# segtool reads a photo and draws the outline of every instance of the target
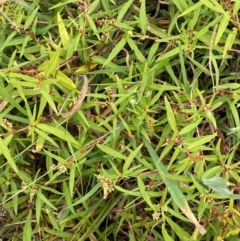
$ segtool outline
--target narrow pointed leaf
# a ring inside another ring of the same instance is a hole
[[[167,119],[170,126],[173,131],[175,132],[179,131],[177,129],[175,117],[169,102],[168,101],[165,95],[164,98],[167,114]]]
[[[32,220],[32,210],[30,209],[25,223],[23,231],[23,241],[31,241],[32,239],[32,222],[31,224]]]
[[[118,54],[124,47],[127,42],[127,38],[125,37],[123,37],[112,50],[110,54],[104,64],[105,66],[109,63],[110,63],[113,58],[115,58]]]
[[[4,155],[4,156],[7,160],[7,161],[10,166],[15,172],[16,173],[18,173],[19,172],[17,167],[10,154],[10,152],[7,146],[2,138],[0,138],[0,153]]]
[[[189,219],[195,226],[198,229],[199,233],[203,234],[207,233],[203,226],[199,223],[194,215],[191,210],[187,202],[185,197],[181,191],[178,185],[175,181],[171,179],[166,177],[164,174],[170,175],[169,174],[165,166],[160,162],[158,162],[159,157],[158,156],[153,148],[149,142],[144,138],[146,137],[142,137],[144,143],[159,173],[162,178],[163,181],[166,185],[170,194],[175,202],[182,211]]]
[[[122,154],[120,152],[116,151],[113,149],[109,147],[104,145],[98,144],[97,147],[104,152],[109,155],[113,157],[119,158],[124,160],[126,157]]]
[[[64,49],[68,49],[67,48],[69,44],[70,38],[66,29],[63,21],[59,12],[58,11],[57,17],[59,30],[59,34],[61,39],[61,42],[64,48]]]

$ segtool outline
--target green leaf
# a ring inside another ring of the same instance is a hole
[[[109,155],[113,157],[118,158],[124,160],[127,158],[122,154],[120,152],[116,151],[113,149],[109,147],[104,145],[98,144],[97,147],[104,152]]]
[[[117,15],[116,21],[119,22],[121,22],[124,16],[127,12],[131,6],[133,2],[133,0],[130,0],[128,1],[122,5],[120,6],[122,6]]]
[[[70,41],[66,50],[65,60],[67,60],[71,58],[74,54],[74,50],[75,51],[77,50],[81,35],[80,33],[79,33],[74,36],[76,37],[73,37]]]
[[[190,241],[191,239],[191,237],[188,232],[187,232],[175,222],[166,216],[165,217],[165,218],[167,222],[172,228],[177,235],[179,237],[181,241]]]
[[[90,16],[91,13],[95,13],[96,12],[96,8],[99,6],[100,0],[94,0],[94,2],[93,3],[89,5],[88,9],[87,10],[89,11],[87,11]]]
[[[229,89],[227,88],[232,89],[240,89],[240,84],[238,83],[226,83],[228,84],[222,84],[214,87],[217,89],[215,90]]]
[[[199,233],[204,234],[206,233],[206,231],[202,225],[201,226],[192,212],[184,196],[176,182],[171,179],[164,176],[164,174],[170,175],[169,174],[166,168],[162,163],[158,161],[159,158],[155,151],[152,147],[150,143],[143,136],[142,138],[144,143],[157,169],[159,174],[162,178],[163,181],[166,185],[170,194],[171,194],[172,198],[176,204],[189,219],[196,227],[198,229]]]
[[[139,16],[139,23],[141,30],[142,34],[145,35],[146,35],[147,28],[147,24],[148,20],[146,14],[146,2],[145,0],[141,0],[141,4]]]
[[[194,129],[201,123],[202,119],[201,117],[200,119],[193,123],[187,125],[182,129],[181,130],[179,133],[179,135],[182,135],[186,134],[190,132]]]
[[[18,204],[19,206],[18,199],[18,195],[15,195],[13,198],[12,204],[13,202],[13,207],[15,215],[17,215],[18,211]],[[11,190],[13,193],[17,193],[17,186],[14,180],[10,180],[11,186]]]
[[[50,59],[47,63],[45,74],[45,77],[49,77],[50,75],[54,76],[56,71],[59,64],[60,58],[59,60],[60,51],[60,47],[59,45],[56,51],[57,52],[52,53]]]
[[[214,177],[209,179],[203,178],[201,180],[204,185],[206,185],[210,187],[210,188],[217,187],[227,187],[228,185],[228,180],[227,182],[224,178],[220,177]]]
[[[31,224],[32,220],[32,211],[33,210],[29,209],[27,219],[26,217],[26,221],[24,225],[23,232],[23,241],[31,241],[32,239],[32,222]]]
[[[225,58],[225,56],[226,56],[229,49],[231,49],[235,41],[237,33],[237,28],[233,28],[233,30],[229,33],[226,41],[225,41],[223,53],[223,58]],[[230,83],[233,84],[235,83]]]
[[[200,0],[202,3],[215,12],[221,13],[225,15],[227,18],[227,14],[226,13],[220,4],[215,0]]]
[[[168,59],[175,56],[175,55],[179,54],[179,48],[175,48],[167,52],[160,55],[160,57],[158,57],[157,62],[160,61],[165,60],[163,59]]]
[[[75,179],[76,173],[76,169],[74,168],[70,168],[70,172],[69,183],[69,188],[70,196],[72,199],[74,192]]]
[[[129,36],[127,39],[127,42],[132,50],[133,50],[135,54],[137,59],[141,62],[145,62],[146,60],[145,58],[135,43]]]
[[[98,191],[98,189],[103,185],[101,184],[103,183],[99,182],[93,187],[92,188],[92,189],[82,197],[79,199],[74,203],[73,204],[72,206],[74,206],[78,205],[84,202],[89,199],[92,195]],[[71,206],[67,207],[70,208]]]
[[[0,95],[2,95],[6,100],[10,104],[17,109],[23,114],[26,115],[26,110],[21,107],[16,100],[15,101],[12,95],[11,97],[11,95],[7,90],[7,89],[1,87],[0,90]]]
[[[75,212],[72,205],[72,200],[69,190],[68,186],[64,180],[63,185],[63,193],[65,197],[66,203],[69,208],[74,215]]]
[[[194,138],[195,139],[190,141],[186,140],[185,143],[187,146],[188,144],[188,149],[190,150],[197,147],[200,147],[205,144],[210,142],[213,138],[215,138],[217,134],[215,133],[211,135],[207,135],[202,137]]]
[[[235,1],[234,3],[233,10],[233,15],[237,14],[240,8],[240,2],[239,1]]]
[[[214,113],[210,110],[205,110],[206,116],[213,125],[214,129],[217,129],[217,126],[215,117]]]
[[[140,192],[135,192],[125,189],[122,188],[122,187],[115,185],[114,188],[120,192],[126,194],[124,195],[133,196],[139,197],[140,196]]]
[[[0,154],[3,154],[5,158],[6,158],[8,163],[15,173],[18,173],[19,172],[17,167],[15,163],[10,154],[10,152],[6,144],[5,145],[5,141],[1,138],[0,139]]]
[[[74,82],[63,73],[61,71],[57,71],[56,78],[62,86],[70,90],[76,90],[76,86]]]
[[[54,230],[48,229],[47,228],[46,233],[48,233],[54,236],[55,237],[61,238],[59,237],[63,238],[59,240],[70,240],[74,238],[76,238],[76,234],[70,232],[66,232],[59,230]]]
[[[174,241],[171,236],[170,236],[165,228],[165,226],[166,225],[162,224],[162,231],[163,237],[165,241]]]
[[[201,8],[201,7],[203,3],[199,2],[196,3],[189,7],[178,16],[178,18],[182,17],[192,12],[197,9]]]
[[[57,143],[50,137],[44,132],[37,128],[35,128],[34,131],[40,135],[38,136],[40,136],[50,142],[53,146],[58,147],[59,147]]]
[[[99,35],[98,30],[93,20],[89,14],[87,14],[87,20],[89,24],[95,35],[96,37],[97,35],[98,40],[102,41],[101,40],[101,37]]]
[[[170,105],[168,101],[166,96],[164,96],[165,105],[167,113],[167,119],[170,126],[172,130],[176,133],[178,132],[175,118],[174,114]]]
[[[22,55],[26,56],[25,51],[25,49],[28,43],[31,39],[32,38],[28,35],[26,35],[22,43],[22,49],[21,47],[20,57],[24,56]]]
[[[14,60],[15,62],[17,51],[18,53],[17,49],[15,49],[12,54],[9,60],[8,64],[8,68],[11,68],[14,64]]]
[[[204,66],[200,63],[195,60],[189,56],[185,56],[190,60],[191,60],[191,62],[195,65],[204,73],[209,76],[211,75],[209,69]]]
[[[37,224],[40,224],[41,213],[42,209],[41,211],[42,207],[42,202],[39,196],[37,194],[35,203],[36,211],[36,218]]]
[[[131,153],[126,160],[124,165],[123,166],[123,171],[122,169],[123,174],[123,176],[126,171],[127,171],[133,160],[140,150],[142,148],[143,144],[139,145],[134,151],[131,151]]]
[[[190,7],[188,6],[186,1],[178,0],[172,0],[173,2],[176,6],[180,12],[182,12],[186,9]]]
[[[183,80],[184,92],[188,95],[190,95],[190,86],[187,76],[185,65],[185,60],[183,56],[182,46],[181,45],[180,41],[178,42],[179,48],[179,53],[180,61],[181,69],[181,73]]]
[[[207,38],[210,26],[211,27],[216,26],[220,20],[221,18],[221,16],[219,16],[215,18],[210,22],[202,27],[200,31],[196,32],[195,37],[196,39],[205,40],[206,40],[206,41],[208,44],[209,46],[210,40],[210,35],[209,38],[209,42]]]
[[[203,178],[201,180],[203,184],[209,187],[215,191],[223,196],[227,197],[231,199],[240,199],[240,195],[234,194],[232,194],[230,190],[226,187],[230,184],[223,178],[221,177],[214,177],[209,179]]]
[[[127,38],[126,36],[122,38],[116,45],[112,50],[107,59],[104,63],[105,66],[109,64],[107,63],[110,63],[112,59],[116,57],[118,54],[124,47],[127,42]]]
[[[40,88],[40,91],[43,96],[49,104],[53,111],[58,115],[58,111],[56,107],[52,97],[49,93],[50,89],[50,85],[49,84],[45,84],[44,81],[43,81]]]
[[[44,204],[50,207],[55,210],[57,210],[57,209],[46,197],[42,194],[41,190],[38,190],[36,194],[41,200]]]
[[[59,32],[59,37],[60,35],[62,46],[63,44],[64,49],[67,49],[69,44],[70,38],[66,29],[63,21],[59,12],[57,13],[57,17]]]
[[[44,124],[43,124],[40,123],[35,126],[40,129],[41,129],[41,130],[56,136],[63,140],[67,140],[71,142],[73,144],[77,146],[79,146],[79,144],[67,130],[63,130],[55,127]]]
[[[216,31],[215,41],[214,42],[214,46],[218,44],[224,33],[226,32],[227,28],[230,18],[230,14],[231,13],[227,12],[227,17],[224,15],[222,15],[222,18],[220,23]]]
[[[155,208],[152,202],[151,201],[149,196],[148,195],[148,194],[145,189],[145,186],[141,178],[140,177],[139,175],[137,178],[139,190],[140,190],[141,195],[146,202],[149,206],[150,207],[151,207],[153,211]]]
[[[154,60],[157,54],[158,49],[159,51],[159,47],[160,43],[158,42],[154,42],[156,43],[153,43],[151,47],[147,56],[147,61],[149,64],[153,64],[152,63]]]
[[[39,9],[39,7],[37,7],[26,19],[24,26],[24,30],[25,30],[32,24],[37,13]]]

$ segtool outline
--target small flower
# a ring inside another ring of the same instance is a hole
[[[159,220],[160,216],[160,212],[157,210],[156,209],[152,215],[153,220]]]
[[[100,172],[97,177],[98,181],[99,181],[103,182],[104,178],[104,177]]]
[[[136,105],[137,101],[134,99],[130,99],[130,101],[129,101],[132,106]]]
[[[36,189],[31,189],[30,193],[33,197],[36,193]]]
[[[207,105],[204,105],[203,109],[206,111],[211,110],[209,111],[213,110],[213,107],[209,104],[205,104]]]
[[[162,209],[162,211],[166,211],[166,213],[168,209],[167,206],[163,206]]]
[[[61,172],[63,173],[67,172],[67,169],[65,165],[61,164],[56,168]]]
[[[33,199],[36,193],[36,189],[31,189],[30,192],[30,201],[32,202]]]
[[[238,95],[235,91],[233,94],[232,92],[232,98],[235,99],[239,96]]]
[[[12,123],[8,121],[8,120],[4,118],[2,121],[2,126],[7,129],[12,129],[13,128]]]
[[[21,186],[23,189],[27,187],[27,183],[23,181],[22,180]]]
[[[109,193],[111,193],[114,189],[113,185],[113,181],[108,178],[105,177],[101,174],[100,173],[97,177],[98,180],[102,182],[103,194],[103,199],[106,199]]]
[[[130,29],[128,32],[129,37],[130,36],[134,35],[133,34],[133,33]]]
[[[7,212],[4,208],[0,207],[0,217],[6,217],[7,213]],[[0,241],[2,240],[1,238]]]
[[[147,97],[151,97],[152,95],[152,91],[146,91],[148,92],[144,95]]]
[[[113,89],[108,87],[106,88],[105,89],[108,95],[111,95],[113,93]]]

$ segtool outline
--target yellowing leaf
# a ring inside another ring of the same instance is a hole
[[[89,72],[87,71],[94,69],[97,65],[98,67],[98,63],[91,63],[88,65],[84,65],[78,68],[75,72],[75,74],[82,73],[84,73]]]
[[[67,88],[71,90],[75,90],[76,88],[76,86],[73,81],[64,74],[62,72],[58,71],[56,75],[57,80]]]
[[[64,49],[67,49],[70,39],[67,31],[64,24],[60,14],[58,11],[57,17],[59,30],[59,32],[60,36],[62,45],[63,45]]]

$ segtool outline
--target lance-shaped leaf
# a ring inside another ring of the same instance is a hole
[[[207,232],[204,228],[198,221],[192,212],[187,202],[185,197],[181,191],[178,185],[173,179],[169,178],[169,174],[165,166],[160,162],[158,162],[159,157],[158,156],[148,140],[144,137],[142,137],[144,143],[159,173],[160,174],[163,181],[167,187],[173,199],[178,206],[182,211],[189,219],[195,226],[198,230],[200,234],[204,234]]]
[[[14,173],[18,173],[19,172],[17,167],[14,161],[11,156],[10,152],[5,142],[1,137],[0,139],[0,155],[3,154],[11,168],[16,172]]]
[[[236,194],[232,194],[230,190],[226,187],[230,184],[223,178],[221,177],[215,177],[208,179],[202,178],[201,180],[203,184],[209,187],[218,193],[228,198],[233,199],[240,199],[240,195]]]

